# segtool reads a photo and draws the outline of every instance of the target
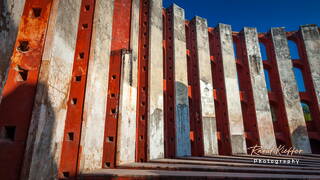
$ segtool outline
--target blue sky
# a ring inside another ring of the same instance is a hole
[[[176,3],[179,6],[185,9],[186,18],[191,19],[196,15],[208,19],[209,26],[214,27],[218,23],[231,24],[234,31],[240,31],[244,26],[255,27],[257,28],[259,32],[265,32],[269,31],[270,27],[286,27],[287,31],[298,30],[299,25],[310,24],[315,24],[320,25],[320,0],[262,0],[191,0],[164,0],[163,3],[164,7],[169,7],[172,3]]]
[[[233,31],[241,31],[243,27],[256,27],[259,32],[268,32],[271,27],[285,27],[287,31],[294,31],[298,30],[300,25],[311,24],[315,24],[320,25],[320,0],[266,0],[210,0],[163,0],[163,6],[166,8],[170,6],[174,3],[181,7],[185,10],[186,19],[192,19],[195,15],[207,18],[209,27],[215,27],[219,23],[231,24]],[[300,91],[305,91],[305,89],[302,76],[298,69],[294,69],[294,72],[298,81],[298,87]],[[296,59],[298,56],[295,44],[289,43],[292,58]],[[262,51],[262,56],[266,56],[265,55]]]

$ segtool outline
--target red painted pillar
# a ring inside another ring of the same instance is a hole
[[[24,9],[13,53],[6,83],[2,93],[2,101],[0,107],[0,129],[1,133],[0,140],[0,177],[6,179],[18,179],[21,169],[31,116],[38,78],[46,34],[47,27],[51,8],[52,0],[27,0]]]

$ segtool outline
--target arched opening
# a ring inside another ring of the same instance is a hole
[[[290,51],[291,59],[300,59],[299,53],[297,45],[294,41],[290,40],[288,40],[288,46]]]
[[[276,105],[270,104],[270,108],[272,120],[274,122],[278,121],[277,120],[277,110],[275,106]]]
[[[305,92],[306,90],[304,82],[304,80],[302,72],[300,68],[294,67],[293,69],[295,77],[297,84],[299,93],[300,92]]]
[[[237,50],[237,44],[234,40],[233,45],[233,47],[235,59],[236,61],[238,59]]]
[[[312,121],[312,117],[309,105],[305,102],[301,102],[301,105],[302,107],[305,120],[307,123]]]
[[[266,48],[264,44],[261,42],[259,42],[260,49],[261,55],[262,60],[267,60],[268,59],[267,54]]]
[[[267,69],[264,69],[264,73],[266,85],[268,91],[270,92],[271,90],[271,86],[269,72]]]

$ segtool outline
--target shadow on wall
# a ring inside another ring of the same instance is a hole
[[[3,97],[0,107],[0,126],[1,130],[0,137],[0,177],[6,179],[19,179],[19,174],[21,179],[56,179],[57,170],[58,170],[56,162],[54,159],[53,152],[56,151],[56,144],[53,140],[54,134],[53,130],[55,125],[55,116],[50,102],[48,99],[48,89],[46,85],[41,83],[37,85],[38,92],[35,99],[24,98],[31,94],[35,89],[34,85],[30,85],[26,83],[20,85],[7,95]]]

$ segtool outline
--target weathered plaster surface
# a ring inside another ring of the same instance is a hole
[[[266,149],[270,149],[276,147],[276,143],[271,113],[268,96],[268,92],[266,86],[262,61],[259,44],[258,35],[256,28],[251,28],[245,27],[243,31],[245,42],[246,52],[248,61],[250,76],[251,86],[252,84],[253,99],[256,113],[257,125],[259,136],[261,146]]]
[[[30,164],[29,176],[22,176],[23,179],[53,179],[57,177],[57,171],[59,164],[63,138],[66,115],[66,106],[71,78],[74,57],[80,8],[80,1],[76,0],[63,0],[65,1],[54,0],[49,22],[48,30],[39,78],[39,83],[37,90],[32,116],[27,145],[24,165]],[[27,169],[28,165],[23,167]]]
[[[211,62],[210,57],[209,44],[208,29],[207,20],[200,17],[196,17],[192,20],[196,26],[196,40],[198,57],[199,71],[199,79],[201,98],[202,127],[203,131],[204,151],[204,155],[213,155],[218,154],[218,146],[217,137],[215,107],[213,93],[213,88]]]
[[[233,49],[233,43],[231,27],[230,25],[222,24],[218,25],[220,37],[221,51],[222,56],[224,77],[227,102],[228,111],[229,127],[230,136],[231,140],[232,154],[246,154],[247,150],[246,143],[244,135],[244,129],[242,113],[240,99],[239,89],[237,77],[237,73],[235,57]]]
[[[304,151],[304,153],[311,153],[310,145],[304,117],[301,105],[300,104],[300,99],[296,81],[294,77],[294,73],[292,69],[293,67],[288,46],[287,40],[284,28],[272,28],[271,31],[272,38],[276,60],[276,62],[279,74],[280,83],[282,91],[286,112],[289,127],[291,138],[292,146],[296,148]]]
[[[104,138],[104,131],[106,114],[109,68],[112,27],[113,8],[113,0],[96,0],[92,35],[89,62],[84,108],[81,138],[81,143],[82,153],[80,153],[80,174],[94,169],[101,168],[102,164],[102,159]]]
[[[15,42],[22,13],[24,8],[25,0],[1,0],[0,3],[0,58],[0,103],[1,101],[2,88],[4,87],[6,76],[7,71],[9,67],[10,61],[12,55]]]
[[[121,164],[126,163],[135,162],[135,155],[136,133],[136,124],[137,90],[137,61],[133,59],[130,51],[122,51],[122,68],[121,73],[120,96],[119,111],[118,128],[117,151],[117,164]]]
[[[164,158],[164,111],[163,88],[163,46],[162,42],[163,38],[162,34],[163,34],[162,1],[154,0],[150,0],[150,8],[149,45],[149,95],[148,127],[148,160],[153,159]]]
[[[175,93],[175,106],[176,128],[176,156],[187,156],[191,155],[191,144],[189,136],[190,130],[189,110],[188,93],[187,65],[186,48],[185,22],[185,15],[183,9],[174,4],[171,8],[173,13],[173,37],[174,59],[174,77],[175,85],[174,83]]]
[[[317,98],[318,106],[320,109],[320,39],[318,27],[315,25],[306,25],[300,27],[300,31],[302,34],[302,38],[303,38],[306,51],[307,55],[307,58],[311,72],[312,81],[314,86]]]

